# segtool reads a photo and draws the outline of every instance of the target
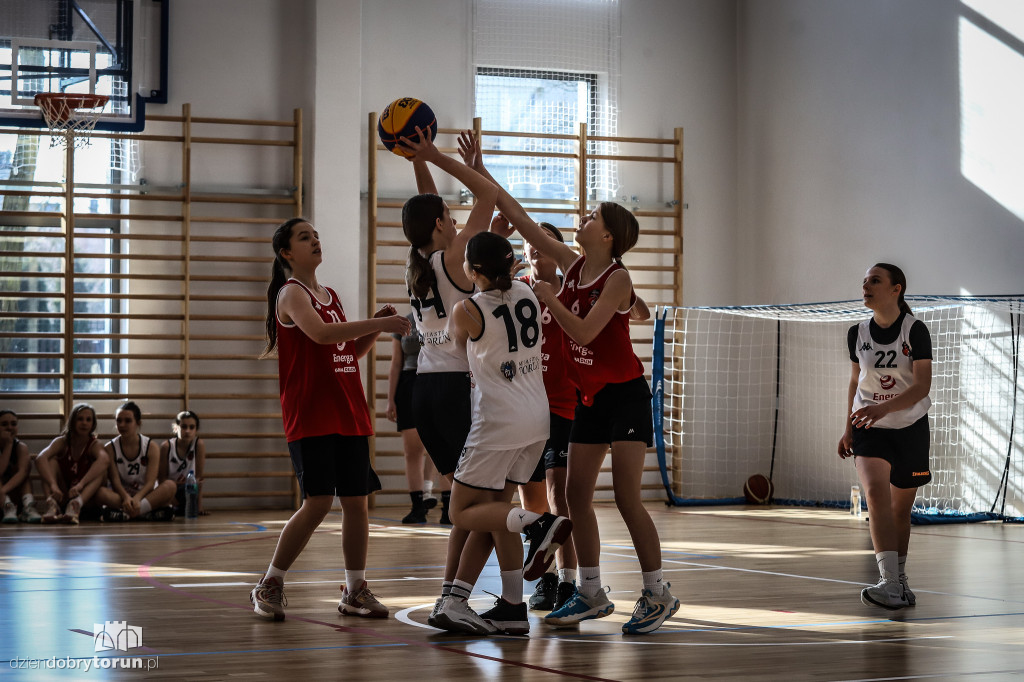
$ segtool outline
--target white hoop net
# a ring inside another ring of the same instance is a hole
[[[58,96],[53,95],[45,98],[37,97],[36,101],[51,132],[50,147],[74,145],[77,150],[90,144],[89,134],[94,130],[103,109],[109,98],[105,96],[90,96],[74,95]]]

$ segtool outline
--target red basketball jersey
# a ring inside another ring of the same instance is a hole
[[[583,404],[589,406],[593,404],[594,395],[608,384],[626,382],[644,375],[643,365],[634,353],[629,333],[629,311],[616,312],[608,323],[587,346],[581,346],[565,334],[566,353],[569,360],[569,373],[579,388]],[[563,305],[580,318],[585,318],[598,299],[609,277],[618,270],[626,268],[615,261],[591,283],[580,282],[585,256],[580,256],[569,268],[558,296]],[[635,302],[635,293],[631,291],[630,302]]]
[[[335,434],[344,435],[373,435],[368,408],[364,395],[353,342],[334,344],[318,344],[311,339],[295,324],[286,325],[277,317],[279,380],[282,411],[286,440],[292,442],[303,438]],[[303,284],[291,278],[284,286],[295,285],[301,287],[310,298],[314,309],[324,322],[331,323],[345,322],[346,318],[335,291],[325,286],[329,296],[328,302],[320,302]]]
[[[575,385],[569,376],[565,351],[566,339],[564,332],[546,306],[540,303],[542,322],[542,358],[544,383],[549,403],[550,412],[567,419],[573,419],[577,402]],[[533,279],[529,275],[519,278],[532,287]]]
[[[96,437],[92,436],[85,446],[77,459],[72,458],[71,446],[70,442],[67,443],[64,452],[57,458],[57,463],[64,481],[69,488],[80,482],[96,460],[91,451],[92,444],[96,441]]]

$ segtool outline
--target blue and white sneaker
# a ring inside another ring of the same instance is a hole
[[[584,620],[604,617],[613,613],[615,606],[606,596],[609,588],[605,587],[592,597],[588,598],[578,591],[560,608],[544,617],[544,622],[551,625],[574,625]]]
[[[679,609],[680,601],[669,593],[670,584],[666,583],[661,595],[655,597],[651,590],[643,589],[641,598],[637,601],[631,619],[622,626],[622,633],[627,634],[642,634],[652,632],[658,628]]]

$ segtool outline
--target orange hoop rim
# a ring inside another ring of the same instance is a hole
[[[87,93],[40,93],[34,96],[34,103],[41,108],[47,116],[59,121],[66,121],[76,109],[94,109],[105,105],[109,99],[109,96]]]

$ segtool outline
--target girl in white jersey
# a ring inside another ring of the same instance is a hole
[[[528,284],[511,280],[515,259],[509,240],[494,233],[480,233],[467,244],[465,270],[480,291],[454,308],[457,345],[467,350],[472,379],[473,424],[454,478],[451,515],[460,528],[491,533],[501,569],[502,594],[493,608],[480,616],[504,634],[525,634],[530,630],[526,605],[523,601],[523,578],[539,578],[553,559],[556,549],[568,538],[572,526],[568,518],[532,512],[510,504],[517,486],[528,482],[540,459],[548,436],[548,403],[544,386],[541,353],[541,318],[537,301]],[[524,567],[523,563],[520,533],[526,533],[532,544]]]
[[[911,513],[918,487],[930,481],[928,408],[932,357],[930,336],[924,323],[915,319],[905,301],[906,278],[900,267],[879,262],[868,270],[862,285],[864,305],[873,311],[872,318],[852,327],[848,333],[849,354],[853,363],[848,395],[850,417],[838,446],[840,458],[854,456],[859,479],[865,492],[869,513],[870,532],[880,576],[878,584],[861,590],[862,603],[894,610],[916,604],[916,597],[909,587],[905,569],[911,529]]]
[[[487,230],[493,213],[497,187],[459,162],[439,152],[431,140],[419,132],[416,142],[403,138],[403,144],[410,148],[419,194],[406,201],[402,212],[403,231],[411,246],[406,278],[417,328],[424,341],[418,359],[417,378],[413,392],[413,409],[416,429],[439,473],[451,482],[470,429],[471,415],[469,365],[464,351],[456,347],[451,317],[456,305],[473,294],[475,286],[463,270],[466,244],[472,236]],[[435,620],[444,606],[451,612],[448,621],[458,620],[465,630],[486,634],[494,630],[479,618],[466,603],[473,585],[455,579],[470,533],[456,524],[449,537],[441,594],[427,620],[432,625],[443,626]],[[428,161],[453,175],[475,195],[476,202],[463,229],[458,231],[445,201],[439,196],[427,166]],[[491,547],[489,534],[481,534],[470,553],[482,568]],[[445,603],[454,590],[458,600]],[[443,495],[446,510],[451,497]]]
[[[110,487],[101,487],[96,494],[96,500],[107,507],[102,518],[107,521],[123,521],[142,518],[149,520],[173,520],[173,511],[169,506],[173,500],[176,488],[171,481],[158,482],[160,467],[160,449],[156,442],[141,433],[141,410],[136,403],[129,401],[121,405],[114,414],[119,435],[104,445],[109,458],[108,473]]]
[[[565,331],[570,372],[579,394],[570,435],[566,491],[578,564],[579,590],[560,608],[545,617],[545,623],[567,625],[612,614],[614,607],[602,585],[600,569],[600,536],[592,501],[600,469],[610,448],[612,455],[612,473],[616,504],[633,541],[642,574],[643,588],[630,619],[622,627],[623,634],[644,634],[658,629],[680,606],[663,579],[660,538],[655,525],[641,498],[641,482],[645,457],[653,437],[650,389],[629,338],[628,325],[637,301],[628,272],[619,260],[638,240],[639,226],[635,217],[620,205],[606,201],[582,219],[575,237],[583,255],[549,236],[508,192],[501,188],[497,200],[499,209],[531,246],[553,260],[565,276],[560,292],[543,280],[533,284],[536,296]],[[480,162],[478,170],[488,175]]]
[[[172,429],[174,436],[160,445],[161,466],[160,481],[171,480],[176,484],[175,507],[176,513],[184,515],[185,511],[185,485],[187,476],[190,470],[194,472],[198,486],[198,514],[203,516],[210,514],[204,507],[202,500],[203,477],[205,466],[205,443],[198,435],[200,420],[197,414],[189,410],[184,410],[176,415]]]

